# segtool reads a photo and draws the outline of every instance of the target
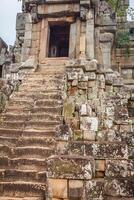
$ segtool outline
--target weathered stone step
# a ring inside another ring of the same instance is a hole
[[[8,196],[4,197],[3,196],[1,197],[0,195],[0,200],[44,200],[44,197],[21,197],[23,198],[19,197],[6,197]]]
[[[0,128],[0,136],[7,137],[12,137],[16,138],[25,137],[39,137],[41,138],[46,137],[50,137],[50,138],[55,136],[55,131],[50,129],[47,129],[47,128],[43,130],[36,130],[32,129],[26,130],[17,129],[19,130],[15,129],[10,129]]]
[[[38,100],[35,102],[35,106],[44,107],[49,107],[53,106],[53,107],[62,105],[62,101],[57,100],[53,100],[49,99],[51,100]]]
[[[47,70],[48,68],[48,66],[46,67],[45,65],[44,72],[46,73],[42,73],[42,71],[35,72],[33,73],[29,73],[26,75],[25,76],[26,79],[30,77],[49,77],[47,76],[52,77],[56,76],[55,77],[63,76],[64,75],[64,71],[60,72],[62,71],[58,71],[58,68],[54,69],[53,68],[55,67],[51,68],[53,67],[49,68],[49,70]],[[51,72],[53,73],[50,73]],[[58,73],[55,73],[56,72]]]
[[[27,114],[22,114],[16,113],[18,114],[14,113],[16,114],[12,113],[3,113],[2,118],[4,119],[2,120],[8,121],[12,120],[13,121],[18,121],[22,120],[20,121],[33,120],[37,120],[37,121],[41,120],[45,121],[44,120],[50,121],[50,120],[54,121],[58,121],[62,120],[62,117],[58,115],[54,115],[46,113],[41,113],[43,114],[38,113],[34,114],[29,113]]]
[[[15,147],[15,148],[4,145],[0,145],[0,156],[7,156],[11,158],[37,158],[41,159],[42,158],[46,158],[48,157],[54,153],[54,149],[52,148],[47,147],[31,146],[19,147]]]
[[[0,126],[4,128],[18,129],[22,129],[26,126],[25,125],[24,121],[4,121],[0,123]]]
[[[46,174],[45,170],[44,172],[39,172],[35,170],[24,170],[8,169],[3,169],[1,170],[0,171],[0,181],[8,182],[8,181],[12,182],[10,181],[25,181],[29,182],[27,181],[36,182],[41,182],[45,183],[46,181]]]
[[[22,106],[27,107],[35,106],[34,105],[34,100],[30,100],[30,99],[25,100],[21,99],[22,100],[16,100],[12,98],[12,99],[9,100],[8,105],[9,106],[19,106],[24,107]]]
[[[45,99],[47,100],[49,99],[54,100],[52,99],[58,100],[62,100],[62,97],[60,93],[59,94],[56,92],[51,92],[53,93],[47,92],[49,93],[45,92],[47,93],[26,93],[18,92],[14,94],[11,99],[16,100],[32,100],[30,99],[34,100],[32,99],[36,100],[40,99],[41,100]]]
[[[61,85],[51,85],[49,84],[44,86],[32,87],[27,86],[23,87],[25,86],[19,88],[19,91],[22,92],[44,92],[48,89],[51,90],[55,90],[60,91],[61,89]]]
[[[25,158],[37,158],[41,159],[42,158],[46,158],[52,155],[53,153],[54,155],[54,149],[52,148],[47,147],[31,146],[27,146],[23,147],[19,147],[15,148],[13,152],[14,152],[14,157]]]
[[[36,121],[35,120],[39,121],[43,120],[43,121],[47,120],[48,121],[61,121],[62,120],[62,116],[58,115],[55,115],[51,113],[50,114],[48,113],[44,114],[46,113],[39,114],[41,113],[36,113],[31,115],[31,120],[32,120]]]
[[[35,128],[41,130],[39,129],[50,128],[54,128],[55,130],[56,126],[60,125],[60,121],[49,121],[45,120],[43,121],[28,121],[25,125],[26,128]]]
[[[59,115],[57,114],[61,115],[62,113],[63,106],[62,108],[62,106],[59,106],[55,107],[34,107],[31,111],[31,113],[41,113],[39,114],[44,113],[50,113],[48,114],[52,113],[55,114]]]
[[[18,106],[20,107],[11,106],[7,106],[4,112],[2,113],[9,113],[20,114],[18,113],[25,114],[29,114],[31,109],[31,107],[27,108],[29,107],[26,108],[23,106],[24,107],[20,106],[22,107]]]
[[[13,149],[13,148],[6,145],[1,144],[0,147],[0,156],[5,156],[3,157],[7,156],[12,158],[14,154]]]
[[[38,92],[39,88],[41,92],[42,91],[45,89],[49,89],[47,88],[52,89],[58,89],[63,86],[63,82],[59,83],[53,82],[49,82],[43,85],[31,84],[24,84],[19,87],[19,91],[23,90],[24,89],[30,89],[28,90],[36,89]]]
[[[0,145],[4,145],[12,147],[15,147],[18,142],[18,139],[15,137],[7,137],[1,136],[1,133],[0,136]]]
[[[17,197],[26,197],[27,195],[33,197],[38,195],[42,195],[44,194],[45,196],[46,185],[42,183],[34,182],[35,183],[31,182],[28,182],[17,181],[13,182],[0,182],[1,193],[1,197],[2,195],[4,196],[8,196],[10,195],[12,197],[16,196]]]
[[[55,145],[55,141],[54,138],[50,137],[25,137],[27,136],[23,137],[23,136],[19,138],[13,137],[6,137],[0,136],[0,145],[5,145],[10,147],[14,147],[35,146],[45,147],[45,146],[49,147],[47,146],[51,147],[49,146],[53,147]]]
[[[22,114],[18,113],[19,114],[9,113],[3,113],[2,118],[4,119],[2,120],[9,121],[7,120],[17,121],[21,121],[19,120],[24,121],[29,120],[30,116],[31,116],[30,113],[26,114]]]
[[[62,84],[64,80],[64,78],[62,77],[51,77],[53,76],[49,77],[51,76],[44,77],[44,76],[40,78],[36,77],[32,77],[27,79],[28,80],[23,80],[22,84],[21,85],[21,86],[25,86],[27,85],[30,86],[28,85],[35,86],[45,86],[43,85],[51,83],[56,84]]]
[[[27,100],[17,100],[11,99],[8,103],[7,108],[13,107],[17,108],[16,107],[22,108],[20,109],[25,108],[29,108],[37,106],[38,107],[50,107],[54,106],[53,107],[62,105],[62,101],[60,100],[56,100],[52,99],[51,101],[51,99],[47,100],[43,99],[45,100],[35,100],[37,101],[31,100],[33,101]]]
[[[46,169],[47,165],[46,159],[42,158],[44,159],[30,158],[16,158],[12,159],[7,156],[0,156],[0,169],[12,169],[10,168],[14,169],[23,170],[28,170],[43,171]]]
[[[44,107],[40,106],[39,108],[39,106],[33,107],[32,106],[28,108],[27,106],[26,109],[23,105],[23,107],[21,106],[17,107],[13,106],[7,106],[4,112],[2,113],[6,113],[21,114],[19,113],[24,114],[31,114],[36,113],[41,114],[45,113],[43,114],[49,114],[60,115],[62,114],[63,106],[48,107]]]
[[[55,143],[55,142],[54,138],[46,137],[23,137],[19,139],[17,143],[17,146],[20,146],[18,147],[23,146],[21,147],[28,146],[38,146],[42,147],[46,146],[50,148],[51,146],[51,148],[54,147]]]

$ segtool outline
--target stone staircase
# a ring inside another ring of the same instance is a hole
[[[46,159],[55,153],[55,130],[56,126],[62,124],[62,108],[63,110],[62,94],[64,86],[64,66],[59,66],[58,68],[50,66],[42,66],[37,71],[26,75],[18,91],[14,93],[7,104],[5,111],[1,114],[0,129],[0,200],[21,200],[19,199],[28,200],[44,200],[46,193]]]

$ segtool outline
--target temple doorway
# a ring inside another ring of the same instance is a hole
[[[50,25],[50,29],[48,30],[50,30],[49,45],[48,57],[68,57],[69,55],[69,39],[70,29],[70,25],[66,24],[59,24],[57,25]]]

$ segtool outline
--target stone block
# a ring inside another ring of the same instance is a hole
[[[86,63],[85,65],[84,68],[85,66],[85,71],[96,71],[97,69],[98,61],[94,59],[92,60],[88,62],[87,61],[87,65]]]
[[[57,127],[56,130],[56,139],[59,140],[67,141],[68,140],[72,137],[72,132],[69,126],[67,125],[61,125]]]
[[[74,155],[76,156],[71,155],[73,156],[65,155],[67,156],[53,156],[48,158],[47,161],[47,165],[48,177],[51,178],[69,179],[75,179],[79,180],[83,179],[87,180],[92,179],[94,171],[94,159],[88,156],[89,157],[78,156]]]
[[[66,99],[64,103],[63,114],[65,119],[69,117],[72,117],[75,110],[75,106],[74,101],[73,99],[67,99],[67,101]]]
[[[96,81],[94,80],[90,80],[92,81],[88,81],[88,87],[91,88],[95,86],[96,85]]]
[[[103,198],[104,190],[104,180],[88,180],[90,181],[85,181],[84,187],[85,189],[85,199],[89,199],[93,200],[100,199],[102,196]]]
[[[96,137],[96,132],[94,131],[85,131],[87,130],[83,131],[83,139],[86,140],[95,141]]]
[[[78,80],[73,80],[72,82],[72,86],[77,86],[78,84]]]
[[[83,82],[87,82],[88,80],[88,75],[84,74],[79,74],[79,78],[78,76],[79,80],[79,81]]]
[[[65,141],[61,140],[63,141],[57,141],[56,146],[56,153],[59,154],[63,154],[61,155],[65,154],[68,154],[68,147],[69,145],[67,141]]]
[[[127,159],[128,157],[128,149],[126,144],[122,143],[115,143],[104,142],[100,143],[85,143],[85,154],[91,156],[92,156],[96,159],[124,159],[122,158]]]
[[[95,170],[98,171],[105,171],[105,165],[106,161],[104,160],[95,160]]]
[[[25,13],[19,13],[17,14],[16,23],[16,30],[25,30]]]
[[[67,78],[70,82],[71,79],[73,81],[74,80],[78,80],[78,72],[72,71],[74,72],[71,72],[67,74]]]
[[[24,35],[25,39],[26,40],[31,40],[32,38],[32,32],[30,31],[25,31],[25,37]]]
[[[68,153],[71,155],[83,156],[84,155],[84,151],[85,147],[84,146],[84,142],[82,141],[71,141],[69,144]]]
[[[81,200],[82,196],[83,188],[83,181],[73,180],[69,180],[69,199],[77,200]]]
[[[102,130],[104,131],[100,131],[98,132],[96,137],[97,141],[107,142],[105,141],[114,142],[123,142],[127,144],[128,145],[134,145],[134,133],[132,132],[125,132],[123,133],[118,131],[112,130]]]
[[[95,80],[96,78],[96,73],[92,72],[88,72],[88,80],[91,81]]]
[[[87,104],[82,104],[80,108],[80,115],[83,116],[87,115],[88,111],[87,113]]]
[[[68,90],[68,94],[73,97],[74,95],[75,97],[78,93],[78,87],[74,86],[73,86]]]
[[[127,177],[134,176],[134,161],[132,160],[107,160],[106,163],[106,170],[105,175],[110,178],[113,177],[119,178],[123,178]]]
[[[48,179],[48,185],[49,189],[51,192],[52,197],[57,198],[63,199],[68,197],[67,190],[67,180],[61,179]]]
[[[69,124],[69,125],[72,131],[73,130],[80,129],[80,127],[79,118],[75,117],[71,117],[66,119],[66,123]]]
[[[25,26],[25,31],[32,31],[32,23],[26,23]]]
[[[134,180],[132,179],[107,179],[106,181],[105,179],[104,189],[104,193],[106,196],[119,197],[134,197]]]
[[[40,32],[32,32],[32,39],[35,40],[39,40],[40,38]]]
[[[81,117],[80,120],[80,129],[86,131],[97,131],[98,129],[98,118],[96,117]]]
[[[73,139],[76,140],[82,140],[83,138],[83,131],[79,130],[74,130],[73,133]]]
[[[86,90],[87,88],[87,82],[79,82],[78,84],[78,88],[81,89]]]

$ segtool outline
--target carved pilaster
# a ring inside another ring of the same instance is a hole
[[[114,38],[114,34],[110,33],[106,33],[108,32],[101,34],[100,37],[100,46],[102,53],[102,57],[103,61],[104,69],[109,69],[111,66],[111,51],[113,43]]]

